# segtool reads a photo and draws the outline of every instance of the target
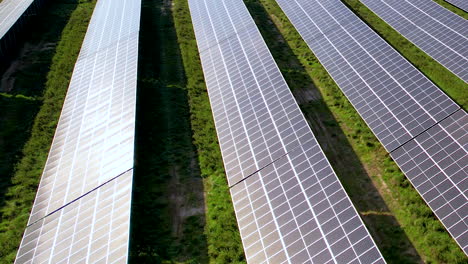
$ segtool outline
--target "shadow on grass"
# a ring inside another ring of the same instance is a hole
[[[5,202],[5,195],[7,190],[11,185],[11,179],[14,166],[18,161],[23,147],[30,135],[31,128],[40,105],[40,101],[19,96],[12,96],[0,93],[0,177],[0,208],[2,208]]]
[[[19,37],[16,50],[11,51],[13,54],[12,59],[7,68],[0,71],[0,92],[7,92],[15,94],[22,94],[28,96],[42,96],[45,84],[57,43],[60,41],[61,34],[69,19],[71,14],[76,8],[79,0],[49,0],[44,3],[40,11],[27,22],[27,27],[23,28],[24,32]]]
[[[197,155],[193,145],[185,77],[171,10],[171,1],[153,0],[143,0],[140,34],[138,88],[136,123],[136,152],[131,221],[130,250],[130,263],[207,263],[207,244],[204,232],[205,223],[204,188],[198,165]]]
[[[5,193],[10,186],[15,166],[21,158],[22,149],[30,136],[32,125],[42,103],[41,98],[46,86],[47,75],[50,69],[57,44],[60,40],[61,34],[77,4],[77,0],[55,0],[43,5],[43,10],[28,23],[27,32],[22,35],[21,43],[18,43],[19,47],[12,57],[13,60],[7,69],[0,73],[0,209],[5,205]]]
[[[289,45],[288,45],[262,5],[258,0],[246,0],[247,7],[254,18],[259,29],[298,102],[316,137],[350,197],[386,260],[390,263],[422,263],[423,261],[393,215],[390,212],[385,202],[374,185],[372,181],[332,113],[320,95],[312,80]]]

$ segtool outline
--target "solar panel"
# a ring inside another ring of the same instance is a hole
[[[27,9],[35,0],[3,0],[0,4],[0,38],[1,40],[4,36],[16,22],[24,13]]]
[[[77,61],[46,165],[43,173],[29,221],[31,223],[43,217],[61,206],[125,171],[133,166],[135,112],[138,36],[137,32],[131,39],[120,41],[87,57],[82,57]]]
[[[62,239],[61,229],[68,230],[66,235],[70,235],[71,222],[57,223],[55,216],[60,215],[97,195],[123,175],[129,175],[125,181],[129,185],[106,194],[107,200],[125,193],[122,203],[130,204],[131,185],[132,179],[130,171],[133,167],[137,68],[138,50],[138,34],[140,7],[140,1],[110,0],[99,0],[96,6],[80,54],[76,63],[60,118],[30,216],[25,237],[28,236],[28,230],[44,230],[33,238],[39,241],[50,239],[50,234],[55,234],[54,240]],[[18,255],[17,263],[32,261],[37,255],[46,256],[54,244],[44,242],[44,246],[36,246],[33,254]],[[109,221],[102,223],[94,219],[86,224],[109,230]],[[24,238],[19,252],[28,252],[32,244],[28,244],[31,239]],[[128,244],[128,219],[125,218],[127,229],[119,231]],[[96,202],[89,210],[100,211],[101,204]],[[125,210],[122,215],[130,215],[130,209],[128,205]],[[76,215],[68,214],[77,218],[82,217],[79,211]],[[107,215],[111,220],[119,216]],[[100,30],[102,26],[106,30]]]
[[[468,41],[468,21],[444,8],[431,0],[414,0],[410,1],[406,0],[402,1],[394,0],[362,0],[364,4],[392,27],[409,40],[466,82],[468,82]]]
[[[457,105],[367,26],[339,1],[286,1],[279,0],[278,2],[313,51],[358,111],[377,137],[388,151],[392,151],[408,140],[419,134],[459,109]]]
[[[381,255],[317,142],[242,0],[190,0],[189,4],[221,150],[246,257],[248,263],[299,263],[310,262],[323,263],[340,262],[385,263]]]
[[[82,45],[79,58],[88,56],[107,47],[115,44],[117,40],[122,41],[133,38],[138,35],[140,20],[140,10],[141,6],[140,1],[117,1],[112,3],[108,1],[98,1],[97,3],[90,22],[90,25],[97,25],[89,27]]]
[[[466,112],[457,105],[392,48],[338,0],[309,1],[303,0],[276,0],[306,42],[371,129],[429,205],[465,252],[467,243],[466,232],[460,228],[461,222],[456,222],[457,227],[451,222],[455,217],[448,217],[439,211],[440,198],[437,205],[432,203],[432,198],[442,197],[457,212],[458,220],[466,221],[468,214],[466,210],[467,198],[466,171],[467,163],[466,133],[467,127]]]
[[[87,195],[72,202],[63,208],[27,227],[15,263],[126,263],[128,252],[130,207],[132,179],[132,170],[127,172]]]
[[[448,2],[453,5],[467,12],[468,12],[468,2],[465,0],[446,0],[446,2]]]
[[[433,127],[398,149],[391,153],[392,157],[446,228],[455,239],[466,254],[468,254],[468,204],[467,200],[468,190],[468,152],[468,115],[461,108],[457,113]]]

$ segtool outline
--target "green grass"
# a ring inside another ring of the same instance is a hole
[[[321,107],[319,103],[309,103],[301,105],[302,109],[311,122],[310,116],[320,115],[321,108],[327,107],[332,113],[337,124],[345,136],[371,180],[368,184],[375,186],[390,212],[374,212],[361,204],[367,194],[368,190],[366,185],[353,184],[353,176],[337,173],[373,235],[386,259],[390,263],[415,263],[419,257],[427,263],[466,263],[466,257],[444,228],[398,168],[331,78],[323,68],[284,14],[274,0],[260,0],[270,17],[283,36],[286,42],[321,94],[326,105]],[[338,171],[340,164],[339,147],[336,154],[325,150],[334,168]],[[398,224],[385,226],[379,224],[387,214],[392,215]],[[391,245],[404,240],[406,235],[411,245]],[[410,252],[396,252],[399,251],[411,251],[413,246],[417,253],[412,261]],[[326,147],[318,135],[321,144],[324,149],[332,149],[333,141]],[[323,123],[325,127],[334,125],[333,120]],[[286,78],[291,86],[292,81]],[[346,156],[347,152],[340,154]],[[303,84],[303,87],[311,85]]]
[[[207,263],[207,244],[204,232],[205,220],[204,214],[203,183],[197,163],[196,151],[192,143],[192,133],[190,125],[190,116],[184,71],[172,17],[171,7],[160,0],[143,0],[142,5],[140,36],[139,63],[136,144],[136,154],[132,204],[130,263]],[[187,211],[196,208],[196,212],[186,215]]]
[[[4,93],[0,93],[0,128],[0,180],[0,205],[4,204],[5,192],[11,185],[11,179],[14,165],[18,160],[19,155],[21,155],[21,148],[28,139],[30,130],[31,127],[40,104],[40,100],[33,98],[20,95],[13,95]]]
[[[0,263],[12,263],[26,225],[36,192],[39,181],[47,156],[64,99],[75,62],[80,49],[95,2],[91,1],[81,0],[71,15],[63,31],[59,42],[55,51],[47,78],[42,99],[42,104],[32,127],[31,136],[24,146],[21,154],[22,158],[16,165],[11,187],[7,190],[6,203],[0,210],[1,214],[0,233]]]
[[[204,80],[188,7],[187,0],[174,0],[174,11],[173,15],[187,80],[187,87],[191,117],[191,125],[193,133],[193,141],[198,153],[200,167],[204,182],[206,205],[206,222],[205,233],[207,238],[209,263],[245,263],[244,254],[233,208],[228,188],[213,120]]]
[[[466,110],[468,106],[468,84],[459,78],[444,67],[401,35],[377,16],[358,0],[342,0],[347,6],[391,45],[407,59],[411,63],[417,68],[454,100]]]

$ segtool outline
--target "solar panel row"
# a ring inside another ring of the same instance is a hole
[[[296,0],[292,1],[276,0],[309,46],[356,109],[416,188],[466,253],[468,244],[467,221],[467,160],[468,156],[466,147],[468,124],[466,120],[466,112],[457,105],[392,48],[338,0]],[[447,210],[447,206],[451,207],[451,211]]]
[[[29,224],[47,215],[61,206],[73,200],[99,185],[127,170],[133,166],[134,123],[136,92],[135,86],[137,66],[138,32],[131,38],[117,43],[90,56],[82,57],[77,61],[48,158],[46,163],[30,218]]]
[[[457,105],[367,26],[339,1],[322,1],[318,3],[314,1],[279,1],[278,2],[308,44],[350,100],[384,146],[390,152],[459,109]]]
[[[468,204],[467,200],[468,190],[468,157],[467,153],[468,147],[468,115],[461,109],[454,114],[420,135],[390,154],[439,219],[465,252],[468,253]]]
[[[465,0],[446,0],[446,1],[459,8],[467,12],[468,12],[468,2]]]
[[[214,118],[233,202],[248,263],[385,263],[381,255],[317,142],[242,0],[190,0],[189,4]]]
[[[99,0],[96,4],[95,10],[91,19],[90,25],[97,25],[89,27],[80,51],[79,58],[85,57],[102,50],[112,45],[116,45],[116,41],[128,41],[138,35],[140,23],[139,19],[140,15],[140,11],[141,1],[137,0],[127,1],[118,1],[112,4],[108,1]]]
[[[74,254],[86,258],[88,263],[91,258],[99,261],[101,257],[110,258],[125,264],[127,257],[128,232],[134,150],[135,113],[140,1],[110,0],[99,0],[96,5],[80,54],[76,63],[60,118],[41,180],[25,234],[17,256],[17,263],[38,263],[43,259],[66,258],[70,260]],[[117,223],[118,234],[113,234],[113,222]],[[63,251],[54,249],[58,243],[63,243]],[[116,238],[120,243],[118,247],[110,246]],[[91,229],[91,232],[85,233],[79,231]],[[117,211],[108,210],[110,206]],[[95,259],[93,249],[97,251]]]
[[[402,1],[392,0],[363,0],[362,2],[381,18],[401,34],[466,82],[468,82],[468,21],[449,11],[431,0]]]

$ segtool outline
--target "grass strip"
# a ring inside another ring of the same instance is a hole
[[[193,141],[198,153],[201,174],[204,178],[204,184],[206,204],[206,222],[205,233],[207,238],[209,263],[244,263],[245,259],[241,241],[231,199],[227,183],[211,110],[197,48],[189,10],[187,0],[174,0],[173,16],[187,80],[187,87],[191,117],[191,125],[193,133]]]
[[[142,0],[142,6],[139,51],[137,111],[136,118],[135,167],[134,174],[130,239],[130,263],[207,263],[207,244],[204,232],[205,220],[205,208],[203,183],[198,166],[197,154],[192,142],[192,133],[190,125],[190,116],[184,70],[173,21],[171,1],[151,0]]]
[[[416,46],[400,34],[384,21],[381,19],[358,0],[342,0],[348,7],[375,31],[419,70],[424,74],[443,91],[466,110],[468,106],[468,84],[466,83]]]
[[[392,226],[379,226],[379,221],[370,221],[369,216],[378,218],[387,217],[387,212],[380,214],[373,214],[372,210],[363,211],[358,204],[360,197],[365,196],[368,189],[352,183],[354,177],[347,177],[341,173],[337,173],[340,179],[373,235],[375,239],[388,240],[378,243],[384,256],[389,263],[415,263],[409,256],[405,256],[405,252],[396,252],[397,245],[404,235],[410,240],[420,258],[427,263],[463,263],[467,260],[464,254],[432,212],[396,165],[346,98],[319,62],[274,0],[259,0],[262,4],[274,24],[278,29],[306,72],[308,76],[319,90],[325,104],[329,108],[350,145],[362,164],[384,202],[399,224],[399,228]],[[320,115],[320,103],[311,103],[300,104],[306,116],[315,115]],[[327,155],[335,170],[339,167],[340,157],[326,150]],[[295,81],[306,77],[298,75]],[[319,138],[322,147],[327,148]],[[411,250],[403,247],[399,250]],[[302,87],[311,86],[304,83]],[[283,67],[283,73],[287,71]],[[347,155],[346,151],[341,155]]]
[[[12,181],[13,186],[8,189],[6,203],[0,210],[1,214],[0,233],[0,263],[12,263],[14,259],[24,231],[35,196],[40,178],[54,134],[76,59],[80,50],[96,0],[80,0],[62,33],[60,41],[56,49],[48,75],[42,100],[42,105],[35,119],[31,132],[31,136],[23,148],[21,160],[17,163]]]
[[[0,206],[5,203],[5,193],[11,185],[11,178],[13,173],[14,165],[18,160],[18,157],[21,153],[21,148],[28,139],[30,135],[30,130],[35,116],[40,105],[40,100],[38,99],[25,96],[0,93],[0,149]]]

